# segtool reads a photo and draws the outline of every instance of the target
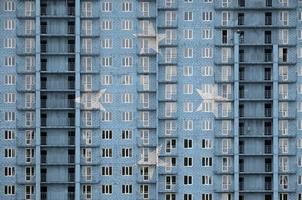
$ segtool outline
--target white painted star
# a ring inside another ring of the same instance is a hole
[[[88,108],[97,109],[104,111],[106,110],[102,104],[101,101],[101,99],[106,90],[107,89],[103,89],[101,90],[97,93],[95,94],[94,92],[92,95],[91,103],[91,107]],[[77,97],[75,100],[76,103],[79,103],[85,105],[83,106],[87,106],[81,101],[81,97]]]

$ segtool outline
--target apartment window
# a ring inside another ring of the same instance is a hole
[[[35,28],[35,20],[25,20],[25,24],[24,31],[25,34],[33,34],[33,32]]]
[[[92,76],[90,75],[83,75],[82,78],[82,82],[84,90],[91,90],[92,88]]]
[[[165,99],[171,99],[175,98],[175,96],[177,92],[176,84],[166,84],[165,87]]]
[[[201,196],[201,200],[212,200],[212,194],[210,193],[203,193]],[[227,199],[222,199],[225,200]]]
[[[231,57],[231,48],[221,48],[221,57],[222,55],[221,61],[224,62],[228,62]]]
[[[168,26],[172,26],[173,24],[176,20],[176,12],[174,11],[166,11],[165,14],[165,25]]]
[[[111,85],[112,83],[112,76],[110,75],[102,75],[101,77],[101,81],[102,85]]]
[[[4,22],[4,30],[15,30],[16,25],[16,21],[12,19],[6,19]]]
[[[5,56],[4,59],[5,63],[4,61],[4,65],[8,67],[12,67],[16,65],[15,57],[13,56]]]
[[[238,13],[238,25],[244,25],[245,21],[245,18],[244,13]]]
[[[288,139],[279,139],[279,146],[280,152],[285,154],[289,152],[289,144]]]
[[[110,20],[103,20],[101,23],[101,29],[104,30],[109,31],[107,30],[112,30],[112,21]]]
[[[132,185],[122,185],[122,193],[125,194],[131,194],[132,192]]]
[[[15,48],[16,46],[16,42],[15,38],[4,38],[4,48]]]
[[[132,103],[133,103],[133,97],[132,93],[125,93],[123,94],[122,95],[122,103],[129,103],[127,104]]]
[[[191,157],[184,157],[184,166],[187,167],[192,167],[193,163],[193,158]]]
[[[122,57],[122,66],[125,67],[132,67],[133,63],[133,57],[129,56],[124,56],[126,57]]]
[[[25,133],[25,144],[27,145],[31,145],[33,143],[34,139],[34,132],[30,130],[26,130]]]
[[[16,156],[16,152],[15,149],[11,148],[5,148],[4,151],[4,157],[7,158],[14,158]]]
[[[82,51],[85,53],[91,53],[92,51],[92,39],[90,39],[84,38],[86,39],[82,39]]]
[[[193,181],[193,177],[191,176],[185,175],[184,178],[184,185],[192,185]]]
[[[122,40],[122,48],[129,49],[133,47],[133,43],[132,39],[125,38],[123,39]]]
[[[4,133],[4,139],[7,140],[14,140],[15,138],[15,131],[11,130],[5,130]]]
[[[227,8],[229,6],[230,0],[222,0],[222,6],[223,8]]]
[[[102,12],[111,12],[112,10],[112,2],[102,2]]]
[[[132,171],[133,171],[131,166],[122,166],[122,170],[121,175],[124,176],[132,176]]]
[[[140,112],[139,115],[139,119],[141,122],[143,126],[149,126],[150,120],[149,112],[145,112],[147,111],[143,112]]]
[[[101,175],[104,176],[111,176],[112,175],[112,171],[113,171],[111,166],[102,166],[101,169]]]
[[[104,122],[108,121],[106,122],[112,121],[112,112],[107,111],[103,111],[105,112],[102,112],[102,121],[106,121]]]
[[[101,47],[105,49],[111,49],[112,47],[112,39],[110,38],[105,38],[107,39],[102,39],[101,43]]]
[[[204,185],[211,185],[212,183],[212,176],[202,176],[201,179],[201,184]]]
[[[4,11],[11,12],[11,11],[15,11],[15,2],[11,0],[6,0],[2,3],[4,3]]]
[[[279,182],[282,189],[288,189],[288,183],[289,185],[288,180],[289,182],[288,178],[289,179],[287,175],[280,175],[279,178],[280,181]]]
[[[183,93],[186,94],[192,94],[193,92],[193,85],[191,84],[184,84],[183,87]]]
[[[186,76],[193,76],[193,67],[191,66],[184,66],[183,71],[183,75]]]
[[[15,103],[16,101],[16,94],[14,93],[5,93],[4,96],[4,103]]]
[[[231,184],[231,176],[227,175],[223,175],[222,178],[222,189],[224,190],[228,190],[230,188]]]
[[[202,139],[201,142],[201,148],[204,149],[211,149],[213,146],[212,140],[210,139]]]
[[[213,67],[211,66],[202,66],[201,69],[201,75],[204,76],[213,76]]]
[[[132,10],[132,3],[130,2],[126,1],[122,3],[122,11],[125,12],[131,12]]]
[[[82,23],[82,31],[83,31],[85,35],[92,35],[92,20],[83,20]]]
[[[4,194],[7,195],[15,195],[15,186],[13,185],[4,185]]]
[[[122,139],[131,139],[132,137],[132,131],[130,130],[122,130]]]
[[[133,119],[133,112],[122,112],[122,121],[127,122],[134,120]]]
[[[143,90],[149,90],[150,88],[150,82],[149,75],[141,75],[140,78],[140,83],[142,86]]]
[[[141,93],[140,95],[139,93],[140,104],[141,104],[143,108],[149,108],[150,104],[149,106],[150,102],[149,93]]]
[[[231,141],[230,139],[223,139],[222,142],[222,153],[227,154],[231,151],[231,144],[232,146]]]
[[[112,194],[112,185],[102,185],[102,193],[104,194],[108,194],[106,195],[111,194]]]
[[[165,51],[165,62],[168,63],[172,63],[177,56],[177,49],[175,48],[166,48]]]
[[[280,157],[279,160],[279,166],[282,172],[288,172],[289,168],[289,162],[288,157]]]
[[[191,194],[184,194],[184,200],[193,200],[193,195]]]
[[[103,158],[111,158],[112,156],[112,149],[110,148],[102,148],[102,154],[101,154]]]
[[[85,17],[91,17],[92,15],[92,2],[91,2],[85,1],[87,2],[82,2],[82,16]]]
[[[201,161],[202,167],[211,167],[213,163],[212,161],[212,157],[202,157]]]
[[[132,30],[133,26],[133,24],[131,20],[122,20],[122,24],[121,22],[122,26],[122,30],[126,30],[127,31]]]
[[[150,6],[149,2],[141,2],[140,5],[140,11],[142,14],[142,16],[147,17],[149,16],[149,8],[150,10],[149,6]]]
[[[84,197],[84,199],[90,200],[92,195],[92,189],[91,185],[83,185],[82,188],[82,193]]]
[[[166,139],[165,142],[165,152],[167,153],[171,153],[171,151],[173,151],[176,147],[176,140],[174,139]]]
[[[272,7],[272,0],[266,0],[266,7]]]
[[[289,19],[288,12],[286,11],[281,11],[279,14],[279,20],[281,24],[281,25],[286,26],[290,25],[289,24],[288,21],[289,23]]]
[[[211,48],[202,48],[202,58],[212,58],[213,54],[213,49]]]
[[[34,117],[34,112],[25,112],[25,126],[32,126],[33,125]]]
[[[288,30],[286,29],[281,29],[283,30],[279,30],[279,40],[281,44],[288,44]]]
[[[213,19],[213,13],[211,12],[202,12],[202,20],[205,21],[212,21]]]
[[[174,79],[175,77],[176,79],[177,73],[177,67],[175,66],[166,66],[165,69],[165,79],[166,81],[170,81]]]
[[[202,32],[202,39],[212,39],[213,37],[213,29],[203,29]]]
[[[184,39],[193,39],[193,30],[191,29],[186,29],[183,31]]]
[[[193,21],[193,12],[192,12],[186,11],[188,12],[184,12],[184,21]]]
[[[231,17],[231,13],[229,12],[222,12],[222,17],[221,24],[222,26],[226,26],[230,24],[229,23]],[[239,23],[238,25],[240,25]],[[239,22],[239,19],[238,20]]]
[[[279,97],[282,99],[288,99],[288,84],[279,84]]]
[[[82,134],[83,140],[85,145],[91,145],[92,143],[92,131],[90,130],[84,130]]]
[[[183,111],[186,112],[193,112],[193,102],[184,102],[183,105]]]
[[[174,121],[165,121],[165,135],[170,135],[174,132],[176,131],[176,122]]]
[[[4,113],[4,119],[6,122],[10,122],[15,121],[15,112],[9,111],[5,112]]]
[[[188,149],[192,149],[193,147],[193,140],[189,139],[184,139],[184,148]]]
[[[184,58],[193,58],[193,48],[185,48],[184,51]]]

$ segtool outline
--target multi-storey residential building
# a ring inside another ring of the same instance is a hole
[[[99,199],[122,200],[302,200],[302,0],[0,0],[0,7],[0,156],[0,199],[11,200],[95,200]]]

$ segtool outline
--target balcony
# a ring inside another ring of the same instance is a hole
[[[272,145],[265,145],[264,148],[264,153],[267,154],[271,154],[272,152]]]
[[[41,200],[47,200],[47,192],[41,192]]]
[[[67,197],[68,195],[68,200],[74,200],[75,198],[75,193],[73,192],[68,192]]]
[[[41,49],[40,47],[41,53],[41,54],[54,55],[65,55],[74,54],[75,52],[75,44],[70,44],[66,45],[62,48],[59,48],[55,47],[51,48],[46,44],[41,44]]]
[[[75,7],[67,7],[65,11],[51,9],[47,7],[43,6],[40,8],[40,12],[41,18],[65,18],[74,17],[75,15]]]
[[[68,176],[68,182],[74,182],[75,180],[75,174],[73,173],[69,173]]]
[[[272,172],[272,164],[270,164],[266,163],[265,166],[265,172]]]
[[[71,164],[75,163],[75,155],[68,155],[68,163]]]

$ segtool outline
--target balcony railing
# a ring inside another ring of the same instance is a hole
[[[73,136],[71,137],[70,135],[68,138],[68,145],[75,145],[75,137]]]
[[[272,183],[270,182],[265,182],[265,190],[272,190]]]
[[[270,164],[265,164],[265,172],[272,172],[272,165]]]
[[[47,180],[47,174],[43,173],[41,173],[41,182],[46,182]]]
[[[75,155],[68,155],[68,163],[74,163],[75,161]]]
[[[68,173],[68,182],[74,182],[75,180],[75,174],[74,173],[70,173],[69,175]]]
[[[41,163],[47,163],[47,156],[43,155],[41,155]]]
[[[73,192],[68,192],[68,200],[74,200],[75,198],[75,193]]]
[[[272,146],[270,145],[265,145],[264,151],[265,149],[265,154],[271,154],[272,152]]]
[[[41,195],[41,200],[47,200],[47,192],[42,192],[40,193]]]

